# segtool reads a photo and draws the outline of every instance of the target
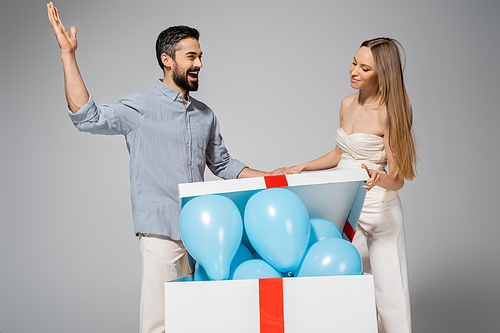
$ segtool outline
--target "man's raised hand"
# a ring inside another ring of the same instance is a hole
[[[75,52],[77,48],[76,29],[73,25],[71,28],[71,35],[65,28],[60,19],[58,11],[52,2],[47,3],[48,18],[54,30],[55,35],[60,47],[62,64],[63,64],[65,88],[66,99],[71,112],[76,113],[82,106],[86,104],[90,97],[82,78],[76,60]]]
[[[60,47],[62,55],[64,53],[74,54],[77,48],[77,43],[76,34],[77,32],[76,27],[72,26],[71,29],[71,33],[69,33],[60,20],[59,13],[57,9],[51,1],[47,5],[48,17],[49,21],[53,27],[55,35]]]

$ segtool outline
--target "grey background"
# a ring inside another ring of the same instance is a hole
[[[414,332],[497,332],[500,304],[498,245],[499,221],[494,211],[499,202],[496,180],[500,163],[498,151],[500,117],[498,112],[500,7],[498,0],[454,1],[364,1],[164,1],[68,0],[56,2],[65,25],[78,27],[79,48],[76,54],[85,82],[97,103],[109,103],[138,89],[150,90],[162,73],[155,60],[154,43],[158,32],[171,25],[186,24],[200,28],[204,60],[199,91],[194,96],[210,105],[218,116],[230,154],[254,168],[268,170],[316,158],[333,149],[341,98],[356,91],[349,87],[348,70],[353,55],[363,40],[385,35],[402,41],[407,53],[407,86],[414,108],[416,133],[419,141],[419,177],[400,190],[405,214]],[[0,333],[31,332],[134,332],[138,330],[140,263],[138,240],[133,234],[128,175],[128,156],[123,137],[107,137],[78,133],[66,115],[61,64],[58,47],[46,15],[45,1],[23,0],[3,3],[0,12],[0,150],[1,199],[0,204]]]

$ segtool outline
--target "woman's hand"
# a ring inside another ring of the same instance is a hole
[[[301,166],[297,165],[295,166],[293,166],[285,168],[284,167],[283,174],[299,174],[301,173],[303,168]]]
[[[365,185],[362,187],[366,189],[366,193],[367,192],[370,190],[380,182],[380,175],[377,170],[372,169],[368,169],[368,167],[364,164],[362,164],[361,168],[365,169],[370,177],[366,182],[365,180]]]
[[[275,169],[275,170],[271,172],[271,176],[280,175],[284,175],[284,171],[286,168],[284,167],[280,167],[282,168]]]

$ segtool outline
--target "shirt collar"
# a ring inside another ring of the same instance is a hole
[[[179,101],[183,104],[183,97],[184,97],[183,93],[171,88],[163,83],[162,79],[158,79],[157,83],[156,84],[156,88],[160,90],[165,96],[171,100],[175,101]],[[188,93],[187,92],[188,106],[190,103],[190,97]]]

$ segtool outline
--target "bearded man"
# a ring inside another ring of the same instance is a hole
[[[131,198],[135,233],[139,238],[142,261],[142,281],[140,315],[140,331],[145,333],[164,332],[165,303],[164,282],[190,274],[186,250],[180,238],[179,227],[180,204],[178,198],[178,183],[203,181],[206,166],[218,177],[229,179],[277,174],[279,170],[269,173],[251,169],[229,155],[221,135],[217,118],[209,107],[190,96],[189,92],[198,90],[202,53],[199,42],[199,33],[196,29],[185,26],[173,26],[161,32],[156,41],[157,60],[163,71],[163,79],[158,80],[155,87],[148,91],[137,91],[109,105],[96,105],[87,90],[77,65],[75,54],[77,47],[76,28],[72,26],[69,33],[61,22],[57,8],[50,2],[47,6],[49,20],[53,28],[60,48],[64,74],[65,90],[69,115],[78,130],[98,134],[124,134],[130,157]]]

